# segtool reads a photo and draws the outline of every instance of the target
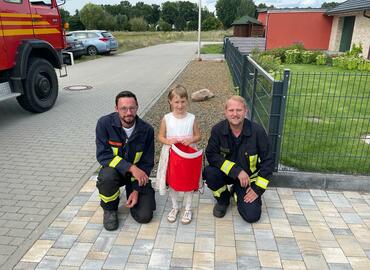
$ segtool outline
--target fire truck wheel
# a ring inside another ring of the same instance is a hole
[[[47,60],[40,58],[30,58],[27,71],[27,77],[23,82],[24,94],[18,97],[17,98],[20,105],[26,110],[32,112],[39,113],[44,112],[50,109],[54,105],[58,95],[58,83],[57,76],[53,67]]]
[[[94,46],[89,46],[87,49],[87,54],[91,56],[97,55],[98,52],[96,47]]]

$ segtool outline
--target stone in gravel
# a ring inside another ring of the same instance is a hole
[[[205,89],[202,89],[192,93],[191,96],[191,100],[195,102],[198,102],[207,100],[215,96],[213,92],[208,89],[204,88]]]

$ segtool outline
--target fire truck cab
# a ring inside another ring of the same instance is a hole
[[[64,1],[50,0],[0,0],[0,101],[15,97],[17,98],[19,104],[26,110],[31,112],[40,113],[48,110],[55,104],[58,94],[58,81],[55,69],[62,69],[63,65],[62,49],[65,47],[65,41],[60,14],[57,6],[64,3]]]

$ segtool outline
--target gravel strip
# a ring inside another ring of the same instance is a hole
[[[226,99],[234,93],[232,82],[227,63],[223,61],[192,61],[168,89],[144,116],[144,120],[148,122],[154,127],[156,136],[157,136],[160,122],[165,113],[169,112],[169,106],[167,98],[168,92],[175,84],[180,84],[186,87],[190,98],[191,93],[206,88],[212,91],[215,95],[215,97],[209,100],[202,102],[190,102],[189,112],[195,114],[197,120],[200,125],[202,139],[198,146],[203,150],[207,144],[208,139],[210,135],[211,127],[223,118],[223,105]],[[156,154],[155,165],[152,174],[156,176],[156,170],[160,152],[162,145],[157,139],[155,144]]]

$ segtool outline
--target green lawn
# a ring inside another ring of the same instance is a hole
[[[281,158],[281,162],[285,165],[304,170],[312,171],[333,172],[357,174],[370,174],[370,146],[361,139],[365,134],[370,134],[370,73],[362,73],[324,66],[308,65],[289,65],[285,67],[291,69],[291,78],[288,92]]]
[[[203,45],[200,51],[203,54],[222,54],[224,53],[223,48],[223,44],[206,44],[208,45]]]

